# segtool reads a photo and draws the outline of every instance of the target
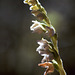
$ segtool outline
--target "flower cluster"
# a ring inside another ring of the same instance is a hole
[[[49,20],[47,16],[47,14],[43,7],[41,5],[38,0],[24,0],[25,5],[26,4],[29,4],[30,6],[30,8],[32,15],[36,16],[39,20],[43,20],[44,21],[48,24],[50,24]],[[41,23],[37,21],[32,21],[34,24],[29,28],[34,32],[40,33],[44,32],[49,36],[51,37],[52,36],[55,34],[55,30],[53,26],[52,25],[48,26],[44,23]]]
[[[56,71],[59,71],[61,75],[66,75],[66,74],[63,68],[61,59],[60,58],[58,50],[57,41],[57,36],[55,28],[51,25],[51,23],[48,18],[47,13],[43,7],[41,5],[38,0],[24,0],[24,3],[29,5],[30,7],[30,8],[32,15],[33,15],[39,19],[39,20],[43,22],[36,21],[38,20],[32,21],[33,23],[31,27],[30,25],[30,30],[37,33],[41,34],[42,33],[46,34],[49,38],[50,36],[50,41],[47,41],[47,40],[43,38],[40,40],[36,42],[40,45],[39,46],[36,50],[42,57],[43,55],[43,59],[42,59],[40,64],[37,65],[45,68],[46,68],[46,72],[45,70],[44,75],[46,75],[50,73],[54,72],[54,68],[58,70]],[[60,68],[61,66],[61,70]]]
[[[37,42],[39,45],[39,46],[36,50],[42,57],[43,55],[43,58],[40,64],[37,65],[44,67],[45,68],[47,68],[45,72],[44,71],[44,75],[48,75],[46,74],[54,72],[54,67],[52,63],[51,62],[54,58],[53,59],[53,55],[51,51],[50,52],[51,46],[50,47],[49,42],[45,39],[41,38],[43,39]]]
[[[46,22],[44,23],[42,23],[36,20],[35,21],[31,21],[33,22],[32,26],[30,26],[30,30],[34,31],[32,32],[40,33],[38,34],[44,33],[51,37],[54,36],[55,32],[55,30],[53,26],[51,25],[52,26],[47,26],[46,23],[49,24],[50,24],[48,19],[47,14],[43,7],[41,5],[38,0],[24,0],[25,5],[26,4],[29,4],[30,6],[30,8],[32,15],[36,16],[39,20],[42,20]],[[52,73],[54,71],[54,67],[51,61],[54,59],[52,52],[49,50],[53,48],[50,46],[50,42],[45,39],[42,38],[41,40],[37,42],[39,45],[39,46],[36,50],[42,57],[43,55],[43,59],[42,59],[40,64],[37,65],[39,66],[43,66],[41,67],[47,68],[45,72],[44,71],[44,75],[49,74],[47,73]]]
[[[53,26],[49,27],[47,26],[43,23],[41,23],[37,21],[32,21],[33,23],[31,27],[30,26],[30,30],[32,30],[34,32],[40,33],[39,34],[44,32],[46,34],[51,37],[54,36],[55,32],[55,30]]]
[[[46,14],[47,14],[43,7],[41,5],[38,0],[24,0],[25,5],[26,4],[29,4],[30,5],[30,9],[32,14],[33,15],[39,19],[39,20],[43,20],[49,24],[50,24],[49,20]]]
[[[52,60],[53,59],[53,55],[50,50],[51,48],[51,46],[50,46],[48,41],[47,40],[42,38],[43,39],[37,42],[39,45],[39,46],[36,50],[42,57],[43,55],[43,58],[41,62],[45,62],[46,61],[47,62]]]

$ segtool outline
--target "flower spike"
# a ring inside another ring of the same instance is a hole
[[[43,55],[43,57],[40,64],[37,65],[45,68],[46,68],[46,72],[45,70],[44,75],[46,75],[50,73],[53,73],[55,68],[60,74],[61,75],[66,75],[66,73],[63,67],[63,64],[60,57],[58,49],[58,43],[57,34],[55,29],[52,25],[47,15],[47,13],[43,6],[42,6],[38,0],[24,0],[24,3],[29,5],[30,7],[31,12],[33,16],[37,17],[38,19],[39,20],[43,22],[36,21],[38,20],[33,21],[32,20],[33,23],[31,27],[30,25],[30,30],[39,34],[43,33],[47,35],[45,36],[48,36],[49,40],[48,42],[47,40],[42,38],[41,40],[37,42],[39,45],[39,46],[36,50],[42,57]]]

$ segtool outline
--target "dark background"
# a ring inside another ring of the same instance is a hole
[[[41,62],[42,57],[35,51],[38,46],[36,42],[36,41],[41,39],[42,35],[41,36],[37,34],[32,34],[30,30],[30,25],[31,27],[32,23],[31,21],[35,19],[31,14],[29,8],[29,6],[24,4],[23,1],[24,0],[0,0],[0,75],[43,75],[43,73],[45,69],[42,68],[37,66],[37,64]],[[65,70],[66,70],[67,74],[68,75],[74,75],[75,67],[75,0],[40,0],[41,4],[44,6],[48,13],[48,15],[53,25],[56,29],[58,33],[59,47],[59,49],[60,55],[63,61]],[[59,73],[55,70],[56,71],[52,74],[50,75],[59,75]]]

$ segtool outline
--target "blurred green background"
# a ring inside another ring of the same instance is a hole
[[[43,75],[43,73],[45,69],[42,68],[37,65],[41,61],[42,57],[36,52],[36,49],[38,46],[36,42],[36,41],[41,39],[42,35],[41,36],[35,33],[33,35],[31,31],[30,32],[30,27],[32,24],[31,20],[37,19],[31,15],[29,8],[29,6],[24,4],[23,1],[24,0],[0,0],[0,75]],[[68,75],[75,75],[75,0],[40,0],[41,4],[44,6],[48,13],[48,15],[53,25],[56,29],[58,33],[59,47],[59,49],[60,55],[63,61],[65,70],[66,70],[67,74]],[[50,75],[59,75],[59,73],[55,70],[56,71],[52,74]]]

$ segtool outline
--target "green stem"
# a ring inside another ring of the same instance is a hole
[[[64,69],[61,59],[60,61],[52,60],[53,64],[55,68],[59,72],[60,75],[67,75]],[[60,62],[58,63],[58,62]],[[59,63],[61,63],[59,64]]]
[[[59,71],[60,75],[67,75],[63,67],[63,65],[59,65]]]
[[[51,37],[51,40],[54,46],[54,47],[58,54],[59,54],[58,49],[58,44],[57,37],[57,33],[56,36]]]
[[[58,51],[57,41],[56,40],[58,40],[53,37],[51,39],[54,45],[54,56],[56,57],[54,58],[56,62],[57,62],[58,70],[59,71],[60,75],[66,75],[66,73],[63,67],[63,63],[61,59]],[[56,63],[53,61],[53,63]],[[56,41],[56,42],[55,41]]]
[[[44,18],[43,22],[44,21],[49,28],[51,26],[49,21],[47,22]]]

